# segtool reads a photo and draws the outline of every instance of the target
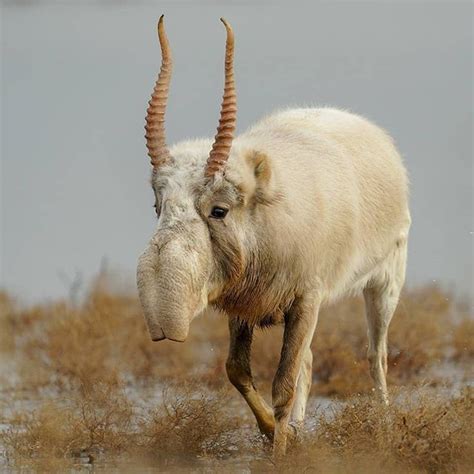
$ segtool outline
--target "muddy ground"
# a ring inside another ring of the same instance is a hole
[[[294,441],[284,462],[273,464],[270,443],[258,433],[256,424],[242,398],[226,379],[224,367],[228,340],[225,316],[210,312],[192,323],[190,338],[183,344],[150,341],[136,296],[115,288],[104,275],[99,276],[80,305],[64,300],[27,308],[4,293],[0,295],[0,469],[6,471],[62,472],[72,469],[78,472],[275,472],[355,473],[388,472],[398,473],[471,472],[474,468],[474,371],[474,320],[466,306],[435,286],[406,291],[392,323],[389,339],[389,380],[392,402],[388,408],[374,401],[365,354],[367,349],[363,302],[355,297],[323,311],[313,344],[314,357],[313,384],[306,424]],[[256,383],[269,400],[271,380],[276,368],[281,341],[281,327],[262,331],[255,337],[253,356]]]

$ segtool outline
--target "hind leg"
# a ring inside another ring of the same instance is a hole
[[[388,396],[386,380],[387,368],[387,337],[389,325],[398,303],[401,290],[405,279],[406,257],[406,239],[398,240],[396,249],[389,257],[380,274],[371,281],[364,290],[368,328],[368,358],[371,376],[374,382],[377,393],[384,402],[388,404]]]

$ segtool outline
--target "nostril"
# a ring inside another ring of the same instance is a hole
[[[157,342],[166,339],[166,336],[164,332],[160,327],[159,330],[159,334],[157,335],[153,335],[152,340],[153,342]]]
[[[166,335],[162,329],[161,330],[163,335],[163,339],[167,339],[174,342],[183,342],[186,340],[186,336],[184,337],[176,337],[173,333],[173,337],[170,337],[166,336]],[[162,339],[157,339],[160,340]]]
[[[181,343],[185,342],[186,339],[184,338],[176,339],[178,338],[166,338],[169,340],[175,342]]]
[[[148,326],[151,339],[154,342],[160,341],[166,339],[166,336],[162,330],[158,325],[153,324]]]
[[[158,336],[153,336],[152,339],[153,342],[157,342],[162,340],[167,339],[174,342],[184,342],[186,338],[179,338],[171,337],[167,337],[163,330],[160,327],[161,334]]]

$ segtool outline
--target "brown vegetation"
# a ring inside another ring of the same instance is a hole
[[[133,461],[134,465],[174,467],[201,463],[229,473],[253,457],[252,469],[258,472],[274,471],[266,442],[258,434],[250,412],[226,380],[224,366],[228,342],[226,318],[219,314],[210,312],[192,323],[190,338],[183,344],[168,342],[152,343],[149,339],[138,302],[134,296],[111,290],[105,278],[100,276],[81,305],[61,301],[23,309],[4,293],[0,293],[0,353],[6,368],[0,375],[3,387],[0,402],[0,420],[8,425],[0,442],[6,449],[10,468],[50,471],[63,470],[73,465],[114,460],[120,466]],[[394,403],[387,409],[364,396],[372,390],[366,360],[366,328],[361,299],[348,300],[322,311],[314,345],[313,395],[335,396],[348,402],[334,404],[334,413],[309,414],[309,418],[317,418],[317,430],[302,434],[302,439],[279,469],[289,471],[296,466],[307,472],[347,472],[349,465],[352,472],[467,472],[474,461],[473,440],[469,428],[473,420],[473,390],[443,389],[443,379],[432,371],[442,363],[461,373],[461,385],[474,358],[474,323],[470,315],[447,294],[435,287],[406,292],[394,318],[389,337],[389,381],[393,391],[396,385],[414,388],[399,389]],[[281,327],[258,332],[254,345],[255,380],[267,393],[277,364],[281,341]],[[416,388],[421,383],[439,387],[421,391]]]
[[[466,387],[459,395],[444,397],[417,391],[400,391],[393,404],[387,407],[366,396],[353,398],[330,412],[310,414],[317,422],[317,429],[303,434],[280,465],[276,466],[271,462],[269,445],[255,434],[249,435],[249,418],[235,415],[226,402],[229,395],[221,392],[214,395],[201,393],[202,385],[192,384],[184,388],[169,387],[162,401],[145,417],[132,413],[130,401],[113,390],[106,398],[101,390],[93,395],[79,395],[77,399],[64,406],[58,401],[46,403],[35,411],[12,419],[12,426],[3,439],[10,453],[10,463],[19,469],[32,468],[44,471],[61,470],[79,463],[106,465],[112,459],[127,472],[126,466],[132,459],[135,465],[182,471],[184,467],[214,464],[224,472],[239,472],[238,465],[251,456],[252,472],[349,472],[394,472],[398,473],[439,472],[470,472],[474,458],[474,438],[471,426],[474,416],[474,392]]]
[[[389,408],[369,397],[353,398],[332,416],[324,415],[320,416],[318,429],[297,446],[282,467],[282,472],[344,472],[367,473],[391,472],[396,473],[419,472],[470,472],[474,458],[474,436],[471,426],[474,416],[474,393],[472,389],[466,388],[459,396],[447,398],[424,394],[421,390],[413,393],[401,390]]]

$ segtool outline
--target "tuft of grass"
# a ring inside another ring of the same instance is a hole
[[[393,473],[437,473],[450,472],[467,473],[471,471],[474,460],[474,436],[471,426],[474,416],[474,390],[466,387],[459,395],[448,398],[420,392],[401,392],[389,408],[370,397],[361,397],[349,399],[343,407],[330,414],[323,414],[318,417],[318,427],[316,431],[306,436],[302,442],[295,446],[280,468],[280,472],[290,472],[341,473],[345,472],[366,473],[388,472]]]
[[[163,398],[161,404],[142,421],[140,429],[142,438],[141,447],[146,451],[153,452],[159,461],[171,456],[184,461],[200,456],[221,456],[227,452],[226,441],[229,437],[240,425],[240,418],[229,413],[227,399],[229,394],[225,389],[213,394],[202,391],[202,386],[197,382],[190,382],[185,386],[169,385],[163,391]]]
[[[38,468],[42,471],[63,468],[84,456],[92,460],[100,453],[120,453],[129,446],[133,413],[130,402],[119,388],[106,382],[99,382],[94,385],[80,386],[78,392],[66,399],[62,398],[51,399],[42,403],[34,410],[17,413],[10,419],[9,428],[5,434],[3,441],[15,466],[21,468]]]

